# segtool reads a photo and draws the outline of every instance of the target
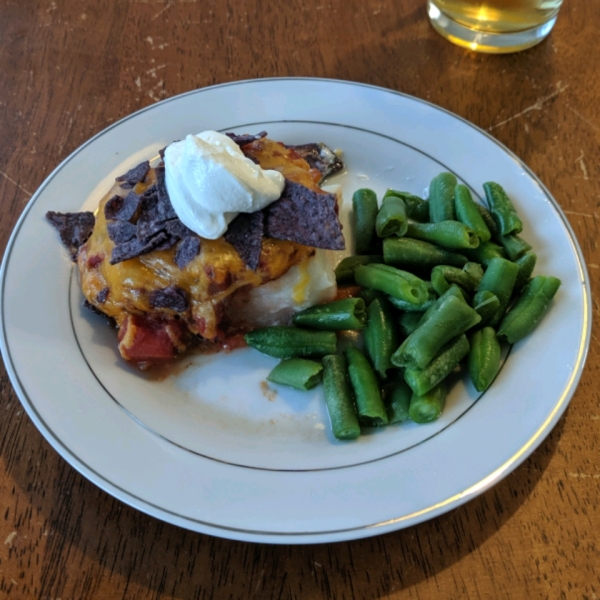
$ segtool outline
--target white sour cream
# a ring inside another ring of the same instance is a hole
[[[264,170],[243,154],[239,146],[227,136],[214,131],[206,131],[196,135],[188,135],[185,140],[173,143],[166,148],[164,159],[167,191],[176,214],[185,225],[200,236],[209,239],[216,239],[224,234],[228,225],[240,212],[251,213],[262,209],[280,197],[285,183],[283,175],[275,170]]]

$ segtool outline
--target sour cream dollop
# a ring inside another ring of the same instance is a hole
[[[259,211],[281,197],[285,182],[282,174],[273,170],[265,170],[244,155],[238,145],[227,136],[215,131],[205,131],[196,135],[188,135],[184,140],[171,144],[166,148],[164,157],[166,185],[172,205],[179,219],[190,229],[202,237],[209,239],[216,239],[224,234],[228,225],[240,212],[249,213]]]

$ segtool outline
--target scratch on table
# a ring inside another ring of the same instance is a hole
[[[141,79],[139,75],[134,81],[134,82],[138,89],[141,89]]]
[[[504,125],[509,122],[524,115],[525,114],[533,110],[541,110],[545,104],[566,90],[570,86],[562,84],[562,82],[558,82],[556,86],[556,90],[550,94],[539,99],[535,103],[516,114],[488,128],[489,131]]]
[[[595,264],[591,263],[588,263],[588,267],[596,269],[599,269],[600,267],[600,265]]]
[[[164,84],[164,80],[161,79],[156,85],[147,92],[147,95],[152,99],[156,101],[158,101],[166,95],[166,91],[164,89],[160,89],[158,92],[158,96],[155,92],[158,88],[161,88]]]
[[[600,479],[600,474],[593,474],[593,475],[582,473],[572,472],[568,472],[569,478],[570,477],[582,479],[592,478],[593,479]]]
[[[150,69],[145,72],[146,74],[150,74],[153,78],[157,78],[156,70],[165,69],[163,68],[167,67],[167,64],[163,64],[158,66],[157,66]]]
[[[5,545],[9,546],[9,548],[12,548],[12,545],[13,541],[17,535],[17,531],[14,531],[8,535],[4,542]]]
[[[598,126],[593,123],[578,111],[569,104],[567,103],[564,105],[568,108],[582,120],[586,123],[593,129],[597,131],[600,131],[600,127]]]
[[[589,174],[586,165],[584,161],[584,153],[582,149],[581,152],[580,156],[576,159],[575,163],[579,163],[579,165],[582,171],[584,180],[589,180]]]
[[[0,175],[16,186],[22,191],[30,197],[32,196],[32,193],[27,190],[16,181],[10,177],[4,172],[0,170]]]
[[[568,210],[564,210],[564,214],[578,216],[590,218],[596,218],[597,214],[584,213],[573,211]]]
[[[151,18],[151,20],[155,20],[156,19],[164,13],[167,9],[171,8],[174,4],[174,2],[170,1],[167,2],[167,3],[155,16]]]

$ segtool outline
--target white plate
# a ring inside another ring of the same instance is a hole
[[[490,136],[460,118],[420,100],[395,92],[361,84],[315,79],[270,79],[221,85],[192,92],[152,105],[101,132],[67,158],[47,179],[27,206],[9,242],[2,268],[2,351],[8,372],[25,409],[47,440],[71,465],[110,494],[158,518],[197,531],[235,539],[281,543],[312,543],[365,537],[412,525],[450,510],[490,487],[524,460],[538,446],[563,413],[581,375],[590,337],[590,290],[581,252],[567,221],[555,200],[522,162]],[[94,208],[115,177],[173,140],[205,129],[253,133],[266,128],[270,136],[294,144],[320,140],[343,150],[348,171],[335,178],[349,199],[354,188],[370,186],[380,193],[389,186],[423,195],[431,178],[442,170],[452,171],[479,195],[483,181],[500,181],[516,202],[525,225],[524,234],[539,255],[537,273],[553,274],[564,281],[552,309],[535,332],[514,347],[493,387],[480,398],[467,383],[457,382],[441,420],[429,425],[400,424],[369,434],[352,443],[337,443],[329,433],[320,389],[308,394],[260,386],[275,361],[248,349],[197,359],[185,371],[162,382],[146,380],[117,357],[115,332],[80,308],[80,295],[69,259],[44,217],[47,210],[70,211]]]

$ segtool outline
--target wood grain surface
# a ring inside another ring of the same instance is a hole
[[[598,292],[600,257],[597,245],[600,192],[600,78],[600,1],[566,0],[553,33],[541,45],[522,53],[500,56],[480,55],[453,46],[436,34],[427,21],[424,0],[292,0],[276,3],[252,0],[4,0],[0,1],[0,246],[5,247],[13,226],[34,191],[62,159],[97,132],[135,110],[180,93],[216,83],[267,76],[319,76],[377,84],[424,98],[462,116],[489,132],[516,153],[541,177],[567,214],[585,253],[594,293]],[[83,599],[99,598],[264,599],[487,598],[600,599],[600,347],[594,333],[587,366],[567,413],[537,451],[523,465],[489,491],[446,515],[405,530],[355,542],[306,546],[273,546],[229,541],[190,532],[148,517],[102,492],[62,460],[38,432],[24,412],[3,368],[0,374],[0,598]]]

